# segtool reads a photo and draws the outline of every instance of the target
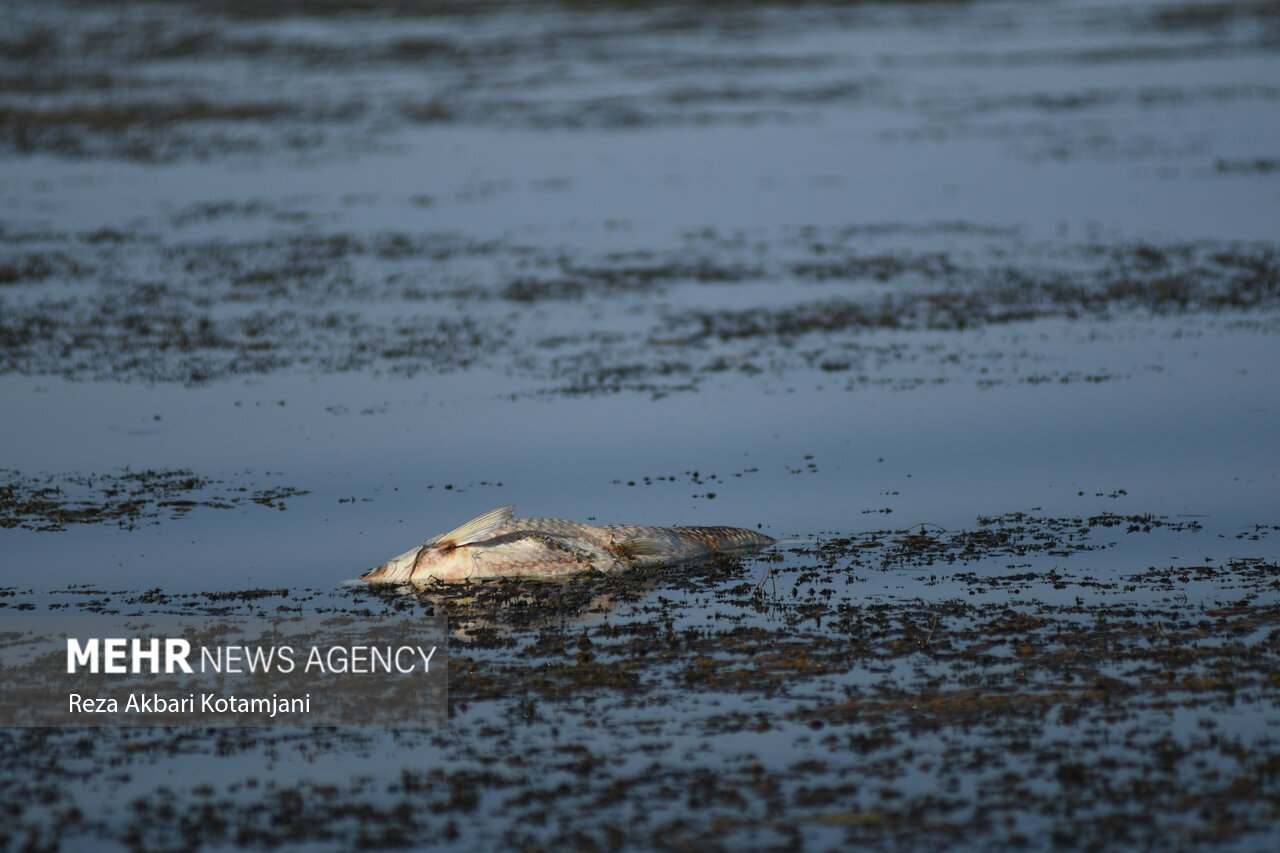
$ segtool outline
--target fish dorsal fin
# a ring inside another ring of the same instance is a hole
[[[434,543],[435,547],[450,548],[468,544],[485,537],[492,533],[512,519],[516,505],[508,505],[491,510],[475,518],[463,525],[439,537]]]

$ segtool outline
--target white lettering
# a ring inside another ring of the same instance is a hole
[[[165,643],[165,672],[172,674],[175,670],[175,666],[179,668],[186,674],[191,674],[193,670],[188,661],[190,650],[190,643],[184,639],[176,638],[166,638]]]
[[[117,700],[113,698],[83,697],[79,694],[73,693],[69,695],[69,713],[115,713],[119,710]]]
[[[127,656],[127,641],[123,638],[110,638],[102,641],[104,662],[102,672],[114,674],[123,674],[129,671],[124,662]]]
[[[132,672],[137,673],[142,670],[142,662],[145,660],[150,662],[150,670],[152,674],[160,672],[161,646],[159,639],[152,638],[144,651],[143,642],[140,638],[132,638]]]
[[[77,666],[88,665],[92,673],[98,673],[98,642],[96,638],[88,640],[86,645],[82,646],[75,638],[67,637],[67,673],[75,673]]]
[[[145,667],[152,673],[160,673],[162,656],[164,671],[172,674],[177,667],[187,674],[193,671],[187,661],[190,651],[190,644],[184,639],[165,639],[162,647],[160,638],[153,638],[148,641],[138,638],[89,639],[83,643],[70,636],[67,640],[67,673],[76,673],[80,667],[87,667],[90,673],[104,672],[118,674],[143,672]]]
[[[274,646],[265,651],[260,647],[255,647],[252,649],[247,650],[248,656],[249,668],[251,672],[266,671],[270,670],[274,659],[275,651]]]

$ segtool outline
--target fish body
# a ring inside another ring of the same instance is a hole
[[[633,568],[681,562],[717,553],[766,547],[777,542],[770,536],[744,528],[722,527],[661,527],[619,524],[598,526],[551,518],[514,519],[515,506],[505,506],[487,512],[453,531],[435,537],[365,573],[361,579],[371,582],[454,582],[503,577],[553,578],[589,570],[615,572]]]

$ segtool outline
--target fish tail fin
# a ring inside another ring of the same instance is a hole
[[[516,505],[508,505],[491,510],[469,521],[465,524],[441,536],[434,542],[432,546],[446,549],[468,544],[488,536],[512,519]]]

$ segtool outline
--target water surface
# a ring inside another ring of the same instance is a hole
[[[113,608],[204,615],[219,592],[257,590],[259,606],[361,607],[374,596],[451,617],[451,718],[447,729],[271,733],[9,731],[2,752],[15,823],[4,841],[131,848],[424,846],[517,848],[804,847],[1147,847],[1272,849],[1277,821],[1276,672],[1280,291],[1277,16],[1269,3],[810,4],[406,3],[371,9],[338,1],[307,5],[13,4],[0,48],[0,524],[0,582],[6,607]],[[516,503],[520,514],[606,523],[757,525],[783,542],[769,553],[648,575],[439,593],[370,592],[341,582],[492,507]]]

